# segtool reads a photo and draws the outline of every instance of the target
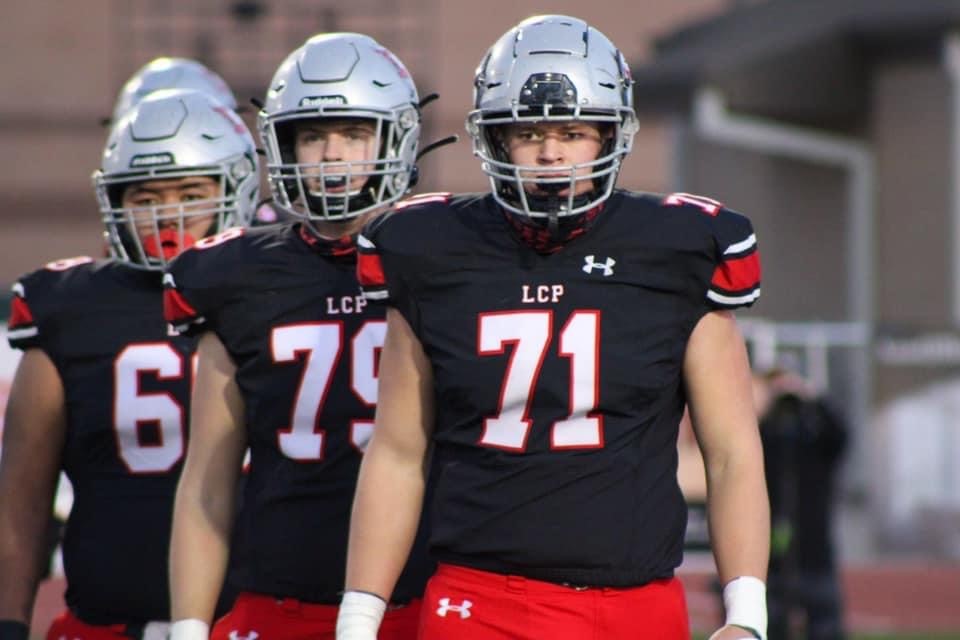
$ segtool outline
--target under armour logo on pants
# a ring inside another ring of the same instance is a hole
[[[465,619],[471,616],[470,609],[472,605],[472,602],[468,600],[463,600],[461,604],[457,605],[451,604],[450,598],[442,598],[438,600],[440,606],[439,606],[436,612],[440,617],[446,617],[448,612],[454,612],[458,613],[461,619]]]

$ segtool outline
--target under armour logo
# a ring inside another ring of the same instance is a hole
[[[589,274],[593,272],[594,269],[603,269],[603,276],[607,277],[613,275],[613,266],[617,263],[613,258],[607,257],[604,262],[595,262],[595,255],[589,255],[585,256],[585,263],[582,269],[585,273]]]
[[[458,613],[461,619],[465,619],[471,616],[470,609],[472,606],[472,602],[468,600],[463,600],[461,604],[457,605],[452,605],[450,602],[450,598],[441,598],[439,601],[439,606],[436,612],[440,617],[446,617],[447,613],[452,611]]]
[[[260,636],[256,631],[252,630],[246,635],[242,635],[236,630],[231,630],[229,634],[230,640],[256,640]]]

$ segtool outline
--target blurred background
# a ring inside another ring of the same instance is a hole
[[[634,70],[641,129],[618,184],[631,189],[706,194],[752,217],[764,261],[764,295],[756,308],[740,316],[755,368],[789,367],[840,409],[850,427],[850,446],[841,471],[835,532],[851,626],[865,631],[906,630],[939,631],[960,639],[960,332],[960,27],[960,0],[637,0],[623,2],[410,0],[92,0],[66,3],[37,0],[5,4],[0,36],[6,54],[0,57],[0,220],[0,285],[7,290],[20,274],[55,258],[102,253],[101,226],[90,182],[107,132],[103,124],[125,79],[151,59],[163,55],[196,58],[224,77],[242,103],[260,97],[279,62],[314,32],[355,31],[372,35],[406,62],[422,94],[441,94],[425,111],[425,143],[456,132],[462,139],[423,158],[420,191],[482,191],[488,186],[463,132],[475,67],[488,46],[511,25],[534,13],[564,13],[581,17],[607,34],[621,48]],[[16,355],[4,349],[0,353],[0,404],[4,400]],[[690,609],[710,626],[716,601],[693,595]],[[685,569],[691,576],[710,571],[694,561]],[[253,130],[253,107],[244,116]],[[0,315],[9,299],[0,297]]]
[[[422,96],[435,91],[441,98],[426,109],[424,142],[457,133],[463,140],[424,158],[420,191],[482,190],[487,184],[465,138],[463,121],[471,105],[473,72],[486,50],[509,26],[532,14],[547,12],[578,14],[586,8],[580,2],[480,2],[415,0],[107,0],[71,3],[42,0],[29,3],[7,3],[0,33],[6,54],[0,58],[0,74],[4,89],[0,97],[0,134],[5,152],[0,163],[0,215],[9,223],[0,243],[0,281],[11,283],[22,272],[54,258],[100,252],[100,224],[89,176],[97,165],[107,131],[99,122],[110,114],[117,94],[126,79],[148,61],[162,55],[196,58],[224,77],[248,112],[246,120],[252,127],[254,118],[250,97],[263,98],[273,72],[286,55],[312,34],[325,31],[355,31],[369,34],[395,52],[412,72]],[[686,20],[722,11],[731,4],[722,0],[685,0],[681,2],[641,1],[625,13],[614,3],[597,3],[588,16],[635,62],[649,58],[653,37]],[[651,121],[638,139],[638,152],[630,161],[627,184],[660,191],[669,185],[669,147],[664,128]]]

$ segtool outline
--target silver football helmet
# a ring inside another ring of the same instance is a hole
[[[466,128],[473,141],[473,151],[482,161],[482,169],[489,177],[495,198],[507,211],[551,222],[588,211],[607,199],[613,191],[623,158],[629,153],[638,126],[633,106],[631,74],[625,58],[606,36],[580,19],[559,15],[542,15],[526,19],[503,35],[487,52],[476,71],[474,85],[474,108],[467,117]],[[502,141],[501,127],[515,123],[560,122],[573,120],[597,123],[608,137],[598,157],[592,162],[551,169],[551,177],[534,177],[536,167],[513,165]],[[532,196],[527,188],[533,183],[555,193],[568,188],[568,196],[550,197]],[[575,195],[579,181],[591,181],[591,190],[585,194]]]
[[[395,55],[367,35],[353,33],[333,33],[313,36],[285,59],[274,75],[258,118],[258,129],[266,152],[268,177],[275,204],[295,215],[308,220],[346,220],[396,201],[409,191],[416,179],[416,158],[420,132],[419,98],[414,82],[404,65]],[[363,119],[373,124],[379,144],[379,156],[364,162],[334,162],[300,163],[295,154],[295,139],[298,126],[319,119]],[[323,185],[347,185],[345,190],[326,190]],[[349,187],[359,183],[358,176],[366,178],[359,187]]]
[[[159,57],[146,64],[127,80],[119,94],[112,113],[111,123],[116,124],[126,112],[152,92],[163,89],[195,89],[212,97],[231,109],[236,110],[238,105],[232,92],[224,80],[217,74],[199,62],[187,58]]]
[[[208,236],[232,226],[249,224],[256,207],[259,182],[254,141],[247,128],[234,111],[205,94],[195,90],[174,89],[156,91],[145,98],[125,115],[113,128],[103,152],[101,166],[92,176],[111,252],[114,257],[148,269],[162,269],[176,254],[198,241],[186,229],[186,223],[202,216],[210,216],[210,225],[200,237]],[[135,207],[123,205],[124,191],[132,185],[153,181],[182,179],[195,176],[211,177],[218,181],[220,188],[216,197],[178,203]]]

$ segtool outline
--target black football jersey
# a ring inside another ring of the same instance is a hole
[[[74,488],[74,502],[65,531],[63,554],[67,583],[66,602],[82,620],[94,624],[136,623],[169,619],[168,548],[175,489],[185,451],[195,339],[169,334],[162,313],[161,275],[113,261],[82,257],[54,262],[15,283],[8,337],[13,348],[41,348],[55,365],[64,385],[67,423],[62,465]]]
[[[321,603],[338,603],[343,585],[350,513],[362,452],[372,432],[377,390],[377,366],[385,332],[384,309],[365,303],[355,274],[356,256],[352,249],[342,256],[319,250],[313,238],[298,224],[226,231],[179,255],[166,274],[166,317],[181,330],[192,334],[214,330],[237,365],[236,380],[244,398],[246,431],[251,455],[245,503],[240,517],[248,547],[246,562],[249,575],[240,586],[245,590]],[[393,595],[397,602],[420,596],[431,570],[421,541]]]
[[[358,271],[366,296],[398,308],[420,339],[433,367],[436,409],[434,466],[438,479],[431,523],[431,547],[438,560],[487,570],[576,585],[632,586],[670,575],[681,560],[686,511],[676,480],[678,427],[685,402],[681,368],[687,341],[698,320],[708,311],[752,304],[759,294],[759,261],[750,221],[711,200],[682,193],[667,197],[616,191],[588,230],[553,253],[538,253],[520,241],[492,196],[425,195],[400,204],[396,211],[368,225],[361,236]]]

